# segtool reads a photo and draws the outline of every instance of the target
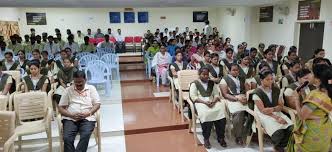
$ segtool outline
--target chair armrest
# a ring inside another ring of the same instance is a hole
[[[283,111],[289,114],[291,118],[291,119],[293,122],[294,124],[296,121],[296,116],[295,116],[297,113],[297,111],[288,107],[284,106],[283,107],[282,111]]]
[[[6,152],[14,152],[15,150],[14,151],[15,147],[14,144],[16,139],[18,136],[14,133],[4,144],[4,146],[3,151]]]
[[[190,98],[190,96],[187,100],[188,103],[190,107],[192,115],[192,120],[196,120],[196,118],[194,117],[196,117],[195,113],[195,109],[194,104]]]
[[[59,131],[59,134],[62,134],[63,133],[63,129],[62,118],[61,114],[57,114],[56,118],[57,124],[58,122],[58,127],[57,127]]]
[[[24,89],[23,87],[23,90],[22,90],[22,86],[24,86],[24,82],[21,82],[18,84],[17,85],[16,91],[22,91],[23,93]]]

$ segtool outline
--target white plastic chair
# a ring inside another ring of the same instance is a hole
[[[22,69],[19,71],[17,70],[3,71],[3,73],[6,73],[12,76],[13,80],[14,78],[16,85],[16,89],[21,81],[21,77],[24,75],[21,75],[21,71]]]
[[[102,48],[98,47],[96,49],[97,52],[105,52],[106,50],[106,48]]]
[[[100,59],[103,55],[107,54],[107,52],[103,51],[99,51],[93,54],[97,55]]]
[[[147,50],[144,56],[144,57],[146,61],[146,65],[145,70],[146,68],[146,75],[147,73],[149,80],[151,77],[151,70],[152,66],[151,68],[152,60],[153,58],[149,56],[149,52],[148,54]]]
[[[84,56],[92,54],[88,52],[79,52],[81,53],[77,53],[76,56],[78,59],[82,58]]]
[[[33,57],[32,53],[26,53],[26,59],[30,60],[34,58]]]
[[[15,130],[15,134],[19,137],[19,149],[21,149],[22,141],[22,136],[45,132],[47,133],[49,151],[52,152],[52,146],[51,127],[52,113],[52,109],[48,105],[49,100],[46,92],[36,91],[38,92],[16,93],[13,94],[15,111],[17,122],[17,126]],[[13,103],[8,103],[11,104]]]
[[[86,68],[85,73],[87,77],[87,83],[90,84],[96,84],[94,85],[100,84],[104,84],[105,86],[105,95],[110,95],[110,85],[111,81],[110,81],[108,76],[110,71],[106,63],[102,61],[98,60],[94,60],[89,62],[87,67]]]
[[[9,99],[9,95],[0,95],[0,111],[6,111]]]
[[[53,59],[54,57],[54,55],[53,54],[49,54],[48,57],[48,59]]]
[[[58,60],[62,59],[61,58],[61,57],[60,53],[59,53],[55,55],[54,58],[55,61]]]
[[[95,55],[91,54],[87,55],[86,55],[80,58],[79,61],[79,68],[80,70],[84,70],[87,66],[90,61],[99,60],[99,57]]]
[[[17,137],[14,133],[15,129],[15,112],[11,111],[0,111],[0,149],[3,149],[4,152],[14,152],[14,142]]]
[[[106,65],[107,63],[110,69],[110,73],[112,73],[113,68],[114,69],[116,70],[117,78],[119,81],[120,79],[119,64],[119,57],[115,54],[110,53],[103,55],[100,60],[106,63]]]

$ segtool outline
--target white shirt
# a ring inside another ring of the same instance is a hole
[[[50,54],[54,54],[58,52],[60,52],[60,48],[59,44],[57,44],[53,42],[52,44],[48,42],[46,43],[45,43],[44,47],[44,51],[47,51],[49,55]]]
[[[213,31],[212,32],[212,27],[210,25],[206,25],[204,28],[204,34],[208,37],[210,35],[212,35]]]
[[[115,37],[116,41],[119,42],[123,42],[124,41],[124,37],[121,35],[117,34]]]
[[[100,103],[100,98],[98,93],[95,87],[91,85],[85,84],[85,88],[80,93],[76,90],[74,85],[70,86],[71,87],[66,88],[66,90],[59,103],[59,106],[68,106],[68,112],[73,113],[77,113],[88,112],[92,109],[94,104],[96,104]],[[96,117],[93,115],[86,118],[89,121],[96,121]],[[72,120],[74,119],[67,117],[63,117],[63,119]]]
[[[68,48],[70,48],[72,52],[72,53],[79,52],[79,47],[78,43],[74,42],[70,45],[68,41],[66,44],[65,42],[65,46],[64,44],[63,49]]]

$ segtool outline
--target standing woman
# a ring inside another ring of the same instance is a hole
[[[324,65],[318,65],[313,68],[314,77],[315,81],[319,82],[318,88],[310,93],[302,103],[300,102],[300,98],[298,94],[294,91],[293,97],[296,101],[296,107],[298,118],[294,129],[292,138],[289,143],[288,148],[288,152],[328,152],[330,148],[331,141],[332,135],[332,126],[331,119],[329,119],[329,115],[332,111],[332,70],[330,66]]]
[[[211,149],[211,145],[209,141],[211,130],[214,124],[216,132],[218,141],[222,147],[227,147],[225,140],[225,128],[226,122],[225,113],[223,109],[224,103],[220,102],[219,92],[218,89],[218,85],[213,82],[214,81],[209,80],[209,69],[205,67],[198,70],[199,80],[195,80],[190,86],[189,93],[190,99],[193,101],[202,127],[204,140],[204,145],[207,149]]]
[[[275,151],[279,152],[283,152],[285,147],[286,147],[293,128],[292,122],[286,115],[281,112],[283,108],[283,102],[282,97],[280,94],[280,88],[273,86],[274,80],[271,70],[265,70],[260,73],[260,77],[262,85],[254,90],[252,98],[254,102],[254,110],[261,122],[263,127],[267,133],[271,137],[274,147]]]
[[[166,51],[166,47],[165,46],[161,46],[160,48],[160,52],[157,52],[152,62],[156,65],[155,68],[156,68],[156,72],[161,76],[162,80],[162,84],[165,85],[166,85],[167,81],[167,73],[169,65],[171,62],[172,58],[170,54]]]
[[[29,66],[30,74],[24,77],[23,76],[23,81],[25,88],[25,92],[36,91],[41,91],[46,92],[49,84],[49,81],[47,76],[41,74],[40,71],[40,62],[37,60],[32,60],[31,62],[30,60]]]

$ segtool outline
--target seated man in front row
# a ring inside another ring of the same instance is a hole
[[[87,150],[90,137],[95,127],[96,119],[94,115],[96,111],[100,108],[100,98],[95,87],[91,85],[86,84],[86,74],[82,71],[78,71],[73,74],[74,83],[75,84],[65,89],[67,90],[61,98],[59,105],[59,112],[62,114],[63,118],[62,122],[63,124],[64,152],[86,152]],[[80,141],[75,149],[74,144],[75,138],[78,133],[80,134]]]

